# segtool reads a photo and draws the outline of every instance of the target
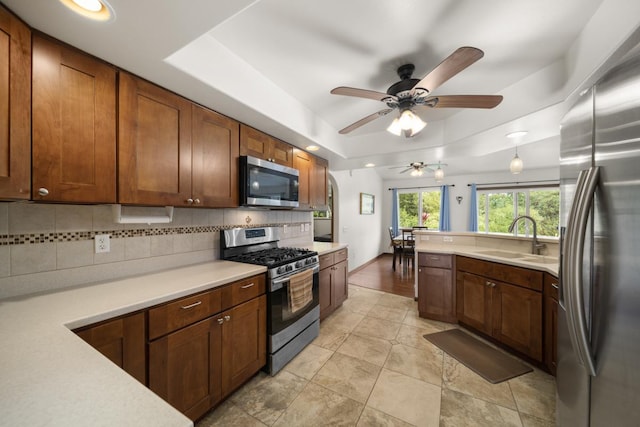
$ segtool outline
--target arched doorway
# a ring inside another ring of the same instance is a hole
[[[329,173],[328,186],[328,209],[326,210],[314,211],[313,215],[314,221],[314,241],[325,242],[336,242],[340,240],[337,237],[337,232],[339,229],[337,225],[337,187],[332,176]]]

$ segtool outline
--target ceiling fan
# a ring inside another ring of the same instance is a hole
[[[455,95],[429,96],[435,89],[454,76],[484,56],[483,50],[472,47],[461,47],[455,51],[422,79],[411,78],[415,68],[414,64],[406,64],[399,67],[397,73],[401,80],[390,86],[385,93],[369,90],[341,86],[331,90],[331,94],[350,96],[377,100],[386,104],[388,108],[381,110],[363,118],[340,130],[339,134],[346,134],[378,118],[386,115],[396,109],[400,110],[400,114],[392,123],[387,130],[399,136],[403,133],[405,137],[413,136],[423,129],[426,124],[415,114],[414,109],[438,108],[481,108],[488,109],[493,108],[502,102],[503,97],[498,95]]]
[[[423,176],[423,168],[434,172],[434,176],[437,182],[441,182],[444,177],[444,172],[441,166],[448,166],[440,162],[436,163],[415,162],[411,162],[408,166],[404,166],[392,167],[388,169],[398,169],[402,168],[403,170],[398,173],[402,174],[411,171],[410,176]]]

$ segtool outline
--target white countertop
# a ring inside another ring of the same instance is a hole
[[[318,252],[319,255],[321,255],[342,249],[347,247],[347,244],[342,243],[326,242],[313,242],[312,245],[305,246],[305,248]]]
[[[503,250],[490,247],[438,244],[421,244],[418,242],[416,248],[416,252],[429,253],[436,253],[451,254],[469,257],[521,267],[543,271],[550,273],[557,277],[559,268],[557,258],[529,254],[512,251]],[[518,254],[522,256],[518,258],[509,258],[510,254]],[[497,255],[503,252],[505,256]],[[529,259],[538,261],[526,261]]]
[[[126,426],[193,426],[191,421],[80,339],[70,330],[115,317],[267,271],[265,267],[226,261],[214,261],[105,283],[73,288],[51,293],[21,296],[0,301],[0,420],[0,426]]]

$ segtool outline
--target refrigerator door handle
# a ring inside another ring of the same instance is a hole
[[[582,262],[584,254],[584,245],[589,215],[592,206],[599,177],[599,167],[591,167],[590,169],[581,171],[578,180],[575,198],[570,211],[565,243],[566,251],[563,266],[563,289],[566,293],[565,300],[568,323],[569,334],[578,358],[581,363],[586,369],[589,375],[596,376],[595,363],[589,344],[588,330],[583,297],[584,290],[582,272]]]

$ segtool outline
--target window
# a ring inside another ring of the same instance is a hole
[[[478,231],[485,233],[509,233],[508,228],[515,217],[522,215],[528,215],[536,220],[538,236],[549,237],[559,237],[559,188],[555,187],[540,188],[496,189],[478,190]],[[530,221],[523,220],[518,222],[518,226],[514,231],[515,235],[528,237],[533,235],[533,229]]]
[[[430,190],[422,190],[417,192],[399,192],[398,196],[399,200],[399,226],[402,228],[409,228],[417,226],[421,226],[436,230],[439,228],[440,210],[440,190],[428,191]]]

